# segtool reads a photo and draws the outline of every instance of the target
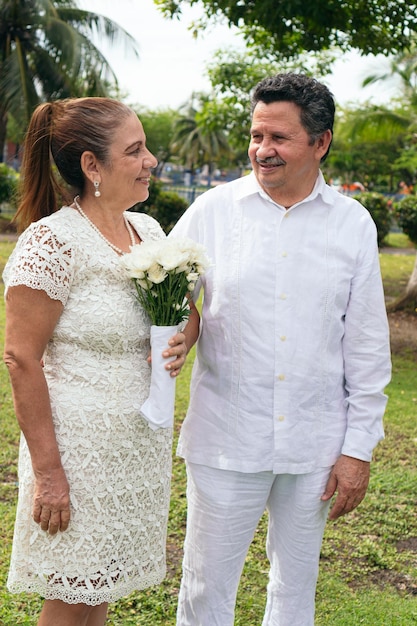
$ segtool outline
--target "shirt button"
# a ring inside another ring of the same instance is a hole
[[[288,253],[285,251],[283,251],[281,255],[283,256],[281,257],[287,257]]]
[[[285,419],[286,418],[282,415],[279,415],[281,416],[277,416],[279,417],[277,418],[279,422],[283,422]]]
[[[278,380],[282,381],[285,380],[285,375],[283,374],[279,374],[278,376]]]
[[[281,341],[286,341],[286,336],[284,335],[282,335],[279,337]]]
[[[281,298],[279,299],[286,300],[287,296],[285,293],[281,293],[279,297]]]
[[[287,210],[284,215],[284,218],[288,218],[290,214],[289,213]]]

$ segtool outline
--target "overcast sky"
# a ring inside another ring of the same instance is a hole
[[[103,14],[115,21],[132,35],[139,44],[139,59],[131,59],[120,46],[102,49],[118,77],[120,87],[129,104],[139,104],[152,109],[173,107],[177,108],[188,100],[193,91],[209,91],[210,84],[205,74],[205,66],[211,59],[213,53],[220,48],[242,46],[240,37],[225,26],[217,26],[195,40],[188,29],[189,23],[201,16],[201,9],[188,7],[180,21],[164,19],[152,0],[79,0],[79,7]],[[360,85],[364,77],[378,71],[386,60],[360,57],[355,53],[337,62],[332,76],[325,79],[340,106],[351,102],[362,102],[370,99],[374,102],[384,102],[394,95],[394,87],[388,88],[382,84],[364,89]]]

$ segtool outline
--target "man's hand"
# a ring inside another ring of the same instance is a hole
[[[334,520],[356,508],[365,496],[369,481],[370,471],[370,463],[351,457],[340,455],[332,470],[324,492],[321,499],[328,502],[337,491],[337,496],[329,514],[329,519]]]

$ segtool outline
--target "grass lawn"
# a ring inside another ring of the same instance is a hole
[[[404,626],[417,624],[417,396],[417,316],[394,315],[389,321],[395,329],[393,351],[393,379],[387,390],[389,401],[385,420],[386,438],[376,449],[369,490],[365,500],[353,513],[327,526],[321,556],[321,566],[317,594],[317,611],[316,626]],[[39,598],[8,594],[5,588],[12,536],[17,489],[16,465],[19,433],[13,413],[9,383],[5,366],[0,364],[1,427],[0,434],[0,502],[1,533],[0,556],[0,626],[34,625],[40,605]],[[168,575],[162,585],[130,596],[110,607],[109,626],[173,626],[180,575],[186,509],[184,465],[174,454],[171,508],[167,549]],[[262,623],[268,567],[264,552],[266,517],[261,522],[247,558],[238,596],[235,626],[258,626]],[[388,244],[397,248],[397,254],[380,254],[387,298],[394,298],[406,283],[414,264],[415,256],[402,254],[400,249],[409,245],[404,236],[394,235]],[[192,357],[177,383],[176,422],[178,431],[186,410]],[[0,269],[13,249],[13,242],[0,244]],[[0,299],[0,343],[3,343],[4,322],[3,289],[1,284]],[[404,327],[407,331],[406,341],[401,339]]]

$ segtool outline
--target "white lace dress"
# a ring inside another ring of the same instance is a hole
[[[4,272],[5,287],[23,284],[34,289],[41,289],[64,304],[64,309],[45,354],[44,372],[48,383],[57,439],[70,488],[71,520],[69,529],[52,537],[44,532],[31,518],[33,479],[30,457],[23,435],[21,439],[19,462],[19,495],[8,587],[11,592],[36,591],[46,598],[93,605],[113,601],[132,592],[160,582],[165,574],[165,547],[170,488],[172,429],[150,430],[139,409],[148,394],[151,370],[146,360],[149,348],[150,323],[134,297],[134,285],[118,264],[118,256],[74,209],[64,206],[60,211],[31,225],[20,238]],[[143,240],[164,237],[163,233],[156,221],[144,214],[127,213],[128,219]]]

